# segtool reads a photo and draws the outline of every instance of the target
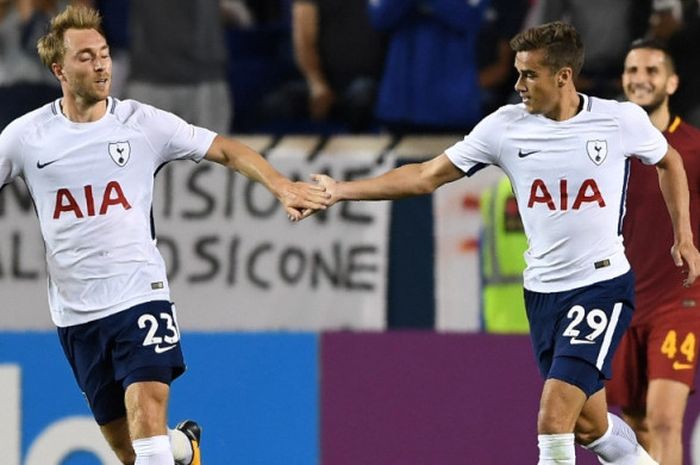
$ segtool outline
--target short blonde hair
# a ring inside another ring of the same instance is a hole
[[[71,5],[52,19],[48,32],[37,41],[37,50],[42,63],[50,69],[53,63],[62,63],[65,54],[65,50],[64,36],[67,29],[96,29],[101,35],[105,35],[102,28],[102,17],[96,10],[85,6],[75,6]]]

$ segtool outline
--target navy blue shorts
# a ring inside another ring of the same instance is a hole
[[[102,319],[70,327],[58,328],[59,339],[80,388],[83,392],[98,424],[103,425],[126,415],[124,394],[127,387],[134,382],[157,381],[168,384],[184,372],[185,366],[180,346],[180,336],[173,304],[166,301],[153,301],[138,305]]]
[[[545,379],[556,378],[579,386],[589,395],[603,387],[603,380],[611,377],[611,363],[614,352],[631,321],[634,308],[634,274],[630,271],[624,275],[588,286],[568,291],[549,293],[541,293],[525,290],[525,300],[533,347],[541,374]],[[584,361],[591,370],[582,369]]]

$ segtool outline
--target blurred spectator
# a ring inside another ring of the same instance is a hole
[[[481,311],[483,330],[490,333],[528,333],[529,329],[523,292],[523,273],[526,267],[524,255],[529,247],[510,180],[504,175],[498,182],[483,191],[480,203],[480,210],[482,218],[482,229],[479,245],[481,280]]]
[[[238,19],[227,18],[226,41],[231,59],[227,71],[233,97],[236,107],[236,117],[233,122],[233,130],[238,133],[267,131],[271,129],[260,125],[259,110],[261,100],[281,85],[297,76],[291,45],[291,0],[229,0],[225,9],[233,11],[232,5],[236,4]]]
[[[195,125],[211,128],[215,132],[223,134],[229,133],[232,115],[232,105],[226,78],[227,54],[220,0],[149,0],[130,2],[129,30],[131,67],[127,91],[129,97],[174,113]]]
[[[420,131],[452,131],[463,133],[474,125],[482,115],[476,53],[476,44],[479,31],[485,17],[488,0],[369,0],[369,11],[373,23],[378,29],[389,33],[389,46],[379,93],[376,115],[391,130],[397,132]]]
[[[482,112],[487,115],[513,99],[520,100],[513,88],[518,75],[513,67],[515,54],[510,47],[509,40],[522,30],[523,22],[530,9],[530,0],[491,0],[491,5],[487,10],[485,23],[481,29],[477,43],[477,58],[479,70],[479,83],[482,90]]]
[[[60,96],[61,92],[57,81],[38,59],[36,52],[36,40],[43,33],[53,14],[65,3],[52,0],[0,0],[0,130],[16,118]]]
[[[265,121],[303,119],[328,122],[339,125],[337,129],[358,132],[370,130],[374,121],[373,112],[377,85],[384,57],[384,42],[380,34],[371,27],[366,8],[366,0],[294,0],[292,7],[292,32],[295,60],[303,78],[286,83],[277,91],[268,96],[261,105],[261,116]],[[313,126],[309,127],[323,130],[324,126]]]
[[[586,45],[586,61],[576,84],[577,89],[582,92],[605,98],[615,98],[621,95],[620,79],[621,67],[630,42],[644,32],[649,14],[649,0],[540,0],[532,17],[536,25],[557,20],[563,20],[573,25],[579,32],[583,41]]]
[[[696,47],[700,42],[700,8],[697,0],[653,0],[653,11],[650,17],[650,24],[649,37],[665,42],[676,64],[676,70],[682,84],[677,91],[671,98],[671,108],[691,124],[700,127],[700,81],[697,76],[700,71],[700,61]]]

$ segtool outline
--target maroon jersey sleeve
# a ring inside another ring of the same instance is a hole
[[[662,306],[696,307],[700,312],[700,282],[688,289],[682,286],[683,276],[680,269],[675,266],[670,255],[670,250],[673,243],[673,229],[668,212],[658,184],[658,176],[654,166],[646,166],[632,158],[627,196],[627,209],[623,225],[626,253],[636,276],[636,301],[635,322],[653,315],[655,308]],[[691,219],[696,246],[700,235],[700,130],[683,122],[677,116],[664,134],[668,141],[682,156],[689,182]]]

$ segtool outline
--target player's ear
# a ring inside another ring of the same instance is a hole
[[[61,64],[57,63],[52,63],[51,66],[51,70],[54,75],[59,81],[63,81],[65,79],[64,77],[63,68]]]
[[[679,78],[677,74],[672,74],[667,81],[666,86],[666,93],[669,95],[673,95],[676,91],[678,89],[679,83]]]
[[[571,67],[562,67],[557,73],[557,86],[562,87],[572,80],[573,74]]]

